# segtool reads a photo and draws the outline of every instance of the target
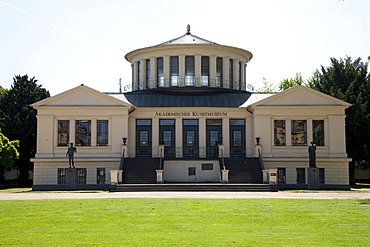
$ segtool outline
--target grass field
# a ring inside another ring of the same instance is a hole
[[[19,201],[0,201],[0,246],[7,246],[259,246],[263,245],[286,246],[370,246],[370,201],[360,200],[315,200],[293,199],[95,199],[93,200],[41,200]]]

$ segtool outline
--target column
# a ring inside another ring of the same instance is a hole
[[[151,57],[150,60],[150,68],[151,66],[150,71],[151,75],[150,76],[151,80],[150,83],[149,88],[157,88],[157,61],[156,57]]]
[[[312,123],[312,119],[307,119],[307,126],[306,126],[307,128],[306,133],[307,137],[306,144],[309,146],[311,142],[312,140],[313,142],[313,134]]]
[[[210,87],[216,87],[216,61],[217,57],[215,55],[211,55],[213,56],[210,56],[209,71],[209,77],[210,83]]]
[[[246,90],[246,65],[243,60],[242,62],[241,60],[241,90],[244,91]]]
[[[179,87],[185,87],[185,55],[180,55],[178,56],[179,58]]]
[[[199,125],[198,138],[199,138],[200,156],[198,157],[206,157],[206,123],[206,119],[202,117],[200,118],[199,119]]]
[[[201,87],[201,55],[195,55],[195,86],[197,87]]]
[[[223,83],[223,88],[227,88],[228,90],[229,86],[229,82],[230,84],[229,79],[229,57],[223,57],[223,81],[222,85]]]
[[[98,119],[95,118],[91,119],[91,146],[97,146],[97,120]]]
[[[158,147],[159,143],[159,121],[158,117],[153,117],[152,120],[152,157],[159,157],[159,151]]]
[[[285,120],[286,134],[286,146],[292,146],[291,137],[291,130],[292,132],[291,121],[293,120],[289,119],[287,119]]]
[[[231,82],[230,82],[232,86],[231,87],[231,88],[236,89],[238,90],[240,86],[238,86],[239,82],[239,60],[233,59],[233,80],[235,81]]]
[[[176,118],[175,127],[175,134],[176,139],[175,141],[176,151],[176,155],[177,159],[179,156],[180,158],[182,157],[183,139],[183,127],[182,118]]]
[[[164,87],[170,87],[170,57],[168,56],[163,56],[163,64],[164,80]]]

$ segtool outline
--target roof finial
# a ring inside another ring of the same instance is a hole
[[[187,28],[187,33],[185,34],[191,34],[190,31],[190,25],[188,23]]]

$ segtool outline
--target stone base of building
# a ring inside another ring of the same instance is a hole
[[[63,185],[57,184],[59,185],[55,185],[49,184],[51,185],[33,185],[32,188],[33,191],[67,191],[71,190],[67,185]],[[76,184],[75,190],[108,190],[109,186],[108,184],[78,184],[77,186]]]
[[[308,188],[308,184],[278,184],[278,189],[281,190],[307,190]],[[319,190],[349,190],[351,189],[350,185],[340,185],[324,184],[320,184],[319,186]]]

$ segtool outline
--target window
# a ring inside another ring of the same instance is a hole
[[[191,130],[187,130],[186,133],[186,147],[195,147],[195,131]]]
[[[140,147],[149,147],[149,131],[145,130],[140,130],[139,133],[139,138],[140,142],[139,143]]]
[[[213,164],[211,163],[202,163],[202,170],[213,170]]]
[[[224,85],[222,84],[223,78],[223,61],[221,57],[217,57],[216,62],[216,87],[221,87]]]
[[[198,124],[198,120],[196,119],[184,119],[183,122],[184,125],[187,126],[197,126]]]
[[[285,146],[286,144],[285,126],[285,120],[274,120],[274,145],[277,146]]]
[[[178,56],[171,56],[170,59],[170,74],[171,86],[178,86],[179,68],[179,61]]]
[[[307,145],[307,141],[306,124],[306,120],[292,120],[291,122],[292,128],[291,132],[292,144],[294,146]]]
[[[241,89],[241,85],[242,71],[242,62],[239,61],[238,64],[238,79],[237,84],[235,88],[236,89],[240,90]]]
[[[286,168],[278,168],[278,183],[282,184],[286,184]]]
[[[232,133],[233,137],[232,141],[233,140],[232,146],[235,147],[241,147],[242,145],[242,131],[240,130],[234,130]]]
[[[325,184],[325,168],[319,168],[319,180],[320,184]]]
[[[76,129],[75,136],[75,142],[76,146],[91,146],[91,121],[89,120],[76,120],[75,129]]]
[[[106,173],[105,168],[97,168],[97,184],[105,184],[106,178]]]
[[[139,90],[142,90],[143,88],[142,74],[140,66],[141,66],[141,64],[139,60],[137,63],[137,81],[139,86]]]
[[[86,168],[77,168],[77,184],[86,184]]]
[[[186,56],[185,59],[185,86],[194,86],[195,84],[195,60],[194,56]]]
[[[107,146],[108,144],[108,120],[98,120],[97,123],[97,146]]]
[[[324,120],[314,120],[312,121],[313,135],[313,142],[318,146],[323,146],[325,145],[324,136]]]
[[[305,181],[305,168],[296,168],[297,174],[297,184],[303,184],[307,183]]]
[[[233,61],[231,58],[229,61],[229,88],[233,89],[231,88],[233,88],[233,83],[234,79],[233,74]]]
[[[163,58],[161,57],[159,58],[157,58],[157,86],[160,87],[164,87],[164,77],[163,62]]]
[[[151,66],[150,59],[147,59],[146,62],[146,84],[148,88],[153,88],[153,86],[151,80]]]
[[[195,176],[196,174],[196,167],[188,167],[188,176]]]
[[[201,86],[209,86],[209,57],[207,56],[202,56],[201,59]]]
[[[245,126],[245,120],[243,119],[231,119],[230,122],[230,126]]]
[[[66,168],[58,168],[57,173],[58,173],[57,176],[58,176],[57,179],[57,183],[60,184],[66,184]]]
[[[58,146],[67,146],[69,142],[69,120],[58,120]]]

